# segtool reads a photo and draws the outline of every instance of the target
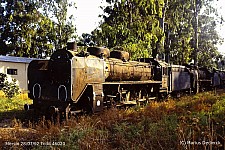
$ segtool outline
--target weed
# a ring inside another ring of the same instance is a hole
[[[60,124],[54,124],[42,118],[38,123],[34,124],[28,121],[27,128],[24,129],[24,124],[18,116],[22,117],[22,104],[29,100],[24,99],[20,100],[14,98],[10,100],[3,98],[2,99],[3,106],[0,106],[3,110],[0,109],[0,116],[4,118],[10,118],[13,120],[11,124],[13,128],[10,130],[3,130],[0,133],[1,140],[18,141],[18,142],[25,141],[46,142],[42,145],[36,146],[18,147],[22,149],[66,149],[155,149],[210,149],[219,149],[225,145],[225,94],[221,93],[220,97],[210,92],[206,92],[191,96],[186,96],[179,99],[168,99],[167,101],[159,102],[153,101],[143,108],[137,107],[121,110],[113,108],[105,111],[103,113],[85,116],[85,115],[70,119],[69,122]],[[13,113],[17,114],[15,118]]]

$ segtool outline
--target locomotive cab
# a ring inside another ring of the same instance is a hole
[[[160,70],[160,77],[162,81],[162,84],[160,90],[161,93],[166,93],[167,95],[169,88],[168,90],[169,82],[169,71],[171,70],[167,63],[165,62],[159,61],[158,64],[159,62]]]
[[[163,93],[168,94],[169,90],[168,88],[169,84],[169,65],[165,62],[161,61],[157,61],[153,58],[140,58],[138,61],[150,63],[154,66],[152,74],[154,80],[157,81],[162,81],[160,88],[160,93]]]

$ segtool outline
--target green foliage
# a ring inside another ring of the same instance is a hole
[[[78,39],[77,43],[80,45],[89,46],[93,46],[97,44],[93,42],[95,41],[93,35],[87,33],[83,33],[82,36],[78,37]]]
[[[215,29],[218,23],[218,19],[216,19],[219,15],[212,4],[215,0],[202,0],[198,1],[182,0],[178,0],[174,1],[170,0],[152,0],[148,1],[140,0],[128,0],[124,1],[114,0],[105,0],[109,5],[103,8],[104,14],[102,15],[103,21],[98,28],[92,32],[93,41],[98,45],[102,46],[103,45],[112,48],[122,47],[122,49],[131,53],[131,58],[135,59],[138,57],[147,57],[164,54],[169,50],[171,57],[171,61],[175,64],[181,64],[188,63],[194,60],[195,28],[199,34],[198,39],[198,63],[200,66],[215,67],[220,55],[217,50],[216,45],[222,41]],[[198,16],[198,26],[196,29],[195,6],[195,1],[197,6],[196,5]],[[163,23],[167,23],[164,26]]]
[[[91,128],[81,128],[77,127],[74,129],[69,133],[65,132],[66,133],[61,134],[59,139],[60,141],[64,141],[66,144],[66,145],[62,147],[65,149],[70,149],[79,150],[80,148],[79,144],[81,144],[81,140],[86,136],[92,132],[93,132],[93,129]]]
[[[149,1],[141,0],[130,0],[128,1],[108,1],[109,5],[103,9],[105,14],[102,15],[104,22],[100,25],[99,29],[96,29],[93,33],[97,44],[106,46],[110,48],[117,47],[117,46],[122,47],[133,54],[138,54],[130,56],[134,59],[140,56],[142,57],[151,56],[152,50],[156,48],[156,42],[162,42],[163,38],[163,32],[161,28],[160,29],[159,17],[162,17],[162,10],[163,2],[162,0],[158,1],[154,0]]]
[[[6,74],[0,73],[0,81],[1,89],[4,93],[6,97],[10,99],[19,94],[19,87],[16,82],[17,82],[16,79],[12,79],[12,80],[10,83],[7,79],[7,78]]]
[[[68,5],[67,1],[49,1],[49,3],[42,1],[27,1],[29,0],[21,1],[14,1],[6,0],[5,3],[1,2],[0,23],[0,31],[1,35],[0,38],[0,54],[4,55],[8,54],[16,56],[33,57],[45,57],[50,56],[54,48],[59,48],[59,45],[65,46],[64,45],[75,31],[74,27],[71,23],[73,18],[70,18],[66,24],[67,7]],[[51,16],[45,14],[53,14],[57,16],[57,22],[53,21],[56,18],[51,18]],[[45,13],[45,8],[51,8],[55,8],[49,10]]]
[[[174,144],[177,139],[175,132],[177,127],[177,116],[175,115],[170,115],[163,117],[159,120],[155,121],[151,120],[153,119],[147,115],[142,117],[139,121],[132,123],[131,124],[132,120],[130,121],[120,123],[113,126],[112,127],[111,135],[110,139],[112,139],[112,145],[113,145],[115,149],[138,149],[141,147],[151,149],[156,149],[158,148],[158,144],[159,142],[162,147],[166,147],[169,148],[170,144]],[[134,118],[136,117],[135,115]]]
[[[24,104],[31,104],[32,102],[31,100],[26,97],[28,96],[22,95],[17,95],[17,96],[10,99],[6,98],[2,95],[4,93],[1,93],[0,100],[0,117],[1,119],[0,120],[4,118],[5,117],[12,117],[14,116],[1,116],[2,115],[6,115],[6,112],[13,111],[13,110],[17,111],[25,109],[24,108]]]
[[[217,24],[216,23],[215,17],[207,16],[205,12],[204,14],[199,16],[199,21],[200,31],[199,38],[198,57],[198,61],[199,65],[204,66],[213,67],[218,68],[218,63],[220,59],[221,61],[222,56],[221,55],[217,50],[218,50],[216,46],[217,45],[223,41],[216,31]]]
[[[53,42],[56,49],[59,49],[64,47],[68,41],[69,39],[73,39],[77,36],[74,35],[76,29],[74,23],[73,25],[74,18],[72,13],[68,18],[68,9],[75,9],[75,3],[73,2],[69,2],[69,0],[40,0],[38,3],[41,8],[42,8],[44,12],[44,16],[45,16],[54,20],[55,20],[54,25],[54,36],[55,36],[52,42]]]
[[[4,86],[2,89],[3,92],[5,93],[6,97],[10,99],[15,96],[19,94],[19,87],[16,83],[16,79],[12,79],[12,82],[5,81]]]
[[[197,10],[195,10],[195,1],[183,0],[171,1],[165,0],[168,2],[166,11],[165,16],[165,20],[168,24],[171,32],[171,44],[169,49],[171,54],[171,60],[176,64],[182,64],[187,63],[194,60],[194,53],[195,41],[194,37],[196,25],[195,11],[197,11],[198,15],[198,25],[197,29],[198,35],[198,51],[197,49],[198,65],[201,66],[214,67],[217,65],[214,61],[219,55],[216,46],[219,43],[221,43],[221,39],[218,35],[216,30],[216,26],[221,22],[217,22],[218,15],[215,8],[213,8],[213,2],[216,0],[204,0],[196,1]]]
[[[4,83],[6,79],[6,74],[2,73],[0,73],[0,88],[1,90],[4,86]]]
[[[221,119],[224,119],[225,112],[224,114],[225,110],[225,98],[224,97],[220,99],[212,106],[212,113],[214,114],[214,118],[217,120],[220,120],[221,122]]]

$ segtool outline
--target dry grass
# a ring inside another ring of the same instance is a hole
[[[29,122],[25,124],[17,119],[13,119],[11,128],[4,128],[0,129],[0,148],[5,149],[13,147],[12,145],[7,146],[5,142],[20,143],[20,145],[13,146],[16,148],[25,149],[122,149],[154,149],[166,149],[164,150],[173,149],[207,149],[205,150],[219,149],[223,148],[225,136],[224,132],[225,120],[225,96],[222,92],[218,95],[208,92],[207,92],[196,95],[183,97],[179,99],[171,99],[161,102],[152,102],[143,108],[135,107],[125,110],[111,109],[99,114],[88,116],[83,115],[72,119],[67,123],[63,124],[52,124],[44,119],[36,124]],[[21,142],[34,142],[33,145],[21,145]],[[38,146],[34,145],[36,143],[40,144]]]

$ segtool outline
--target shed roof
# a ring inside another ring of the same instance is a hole
[[[8,56],[4,56],[0,55],[0,61],[5,62],[9,62],[24,63],[29,63],[33,60],[36,60],[38,58],[32,58],[20,57]]]

